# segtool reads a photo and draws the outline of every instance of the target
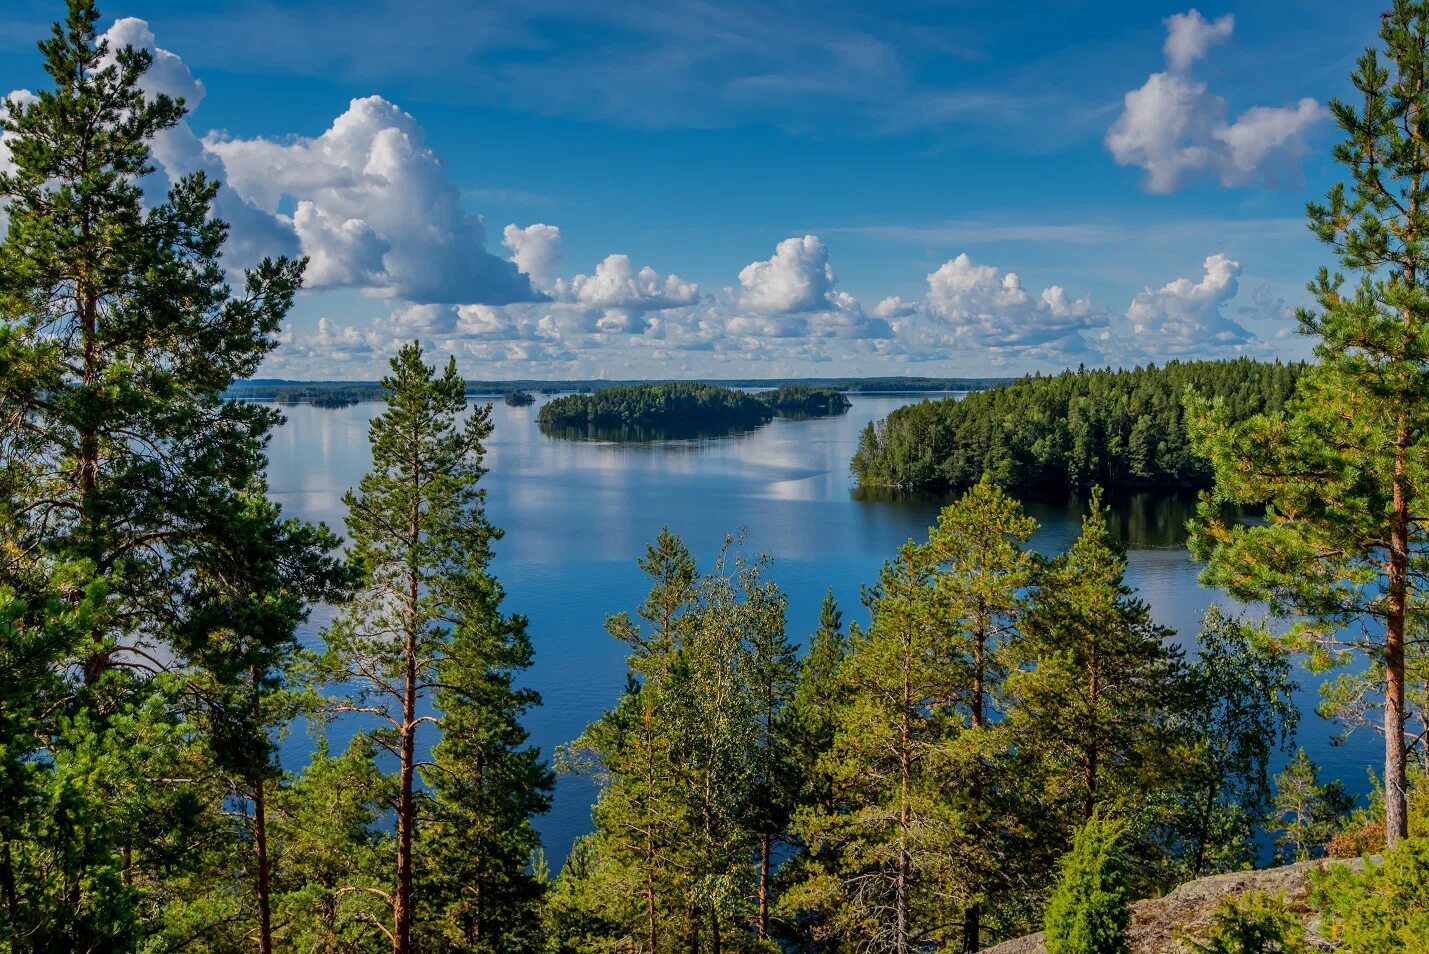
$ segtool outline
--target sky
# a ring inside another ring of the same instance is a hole
[[[224,181],[215,211],[232,225],[224,263],[234,277],[266,255],[307,255],[306,287],[261,375],[302,379],[376,379],[399,344],[417,338],[473,378],[752,378],[884,375],[999,375],[1199,357],[1305,357],[1310,343],[1295,333],[1294,309],[1309,304],[1305,284],[1332,258],[1307,230],[1304,209],[1342,177],[1329,155],[1340,136],[1326,103],[1353,93],[1347,76],[1375,33],[1384,1],[1263,0],[1193,8],[1147,0],[904,3],[584,0],[307,0],[296,2],[121,0],[101,7],[111,46],[139,45],[155,52],[146,90],[184,96],[190,115],[155,142],[151,195],[198,169]],[[0,7],[0,88],[18,103],[47,84],[34,43],[62,10],[58,0],[6,0]]]

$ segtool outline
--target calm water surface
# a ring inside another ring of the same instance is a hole
[[[527,680],[545,700],[526,720],[534,742],[548,755],[611,705],[625,683],[623,647],[603,631],[605,615],[635,607],[649,588],[634,562],[665,524],[681,536],[706,567],[728,532],[745,528],[748,549],[773,556],[772,575],[789,595],[789,632],[800,639],[813,630],[824,593],[831,587],[849,622],[867,620],[859,599],[860,585],[874,581],[881,565],[909,537],[923,537],[945,499],[855,499],[847,467],[864,424],[922,396],[850,396],[854,407],[842,417],[805,421],[776,420],[756,431],[734,437],[638,444],[571,441],[543,436],[535,425],[537,406],[517,408],[495,402],[486,484],[490,517],[507,532],[496,551],[495,571],[507,590],[507,611],[527,615],[537,658]],[[355,485],[370,463],[366,427],[381,405],[368,402],[341,409],[284,407],[288,420],[273,436],[269,473],[272,492],[287,512],[343,529],[342,492]],[[1113,501],[1113,529],[1128,550],[1128,581],[1152,607],[1157,619],[1192,643],[1200,615],[1218,596],[1200,586],[1183,540],[1190,499],[1141,494]],[[1299,739],[1329,777],[1340,777],[1357,793],[1367,789],[1366,770],[1379,759],[1375,738],[1365,733],[1332,747],[1333,727],[1314,715],[1314,679],[1301,673],[1303,720]],[[590,789],[582,779],[561,778],[552,811],[537,824],[556,865],[575,837],[589,829]],[[1077,531],[1084,504],[1069,498],[1025,502],[1042,527],[1033,544],[1045,553],[1066,547]],[[283,756],[289,767],[301,766],[312,739],[297,732],[285,742]],[[315,613],[303,636],[313,643],[329,614]]]

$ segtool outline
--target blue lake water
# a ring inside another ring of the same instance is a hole
[[[495,402],[486,480],[490,516],[507,534],[497,547],[494,571],[507,589],[507,611],[527,615],[537,658],[526,682],[541,693],[545,703],[525,720],[534,741],[548,755],[613,703],[625,682],[624,647],[603,631],[605,615],[635,608],[649,587],[634,562],[665,524],[680,534],[706,567],[728,532],[745,529],[747,549],[773,557],[772,576],[789,595],[789,632],[801,639],[813,629],[824,594],[831,586],[849,622],[866,622],[859,587],[876,579],[879,568],[909,537],[923,537],[945,499],[857,499],[847,467],[864,424],[922,396],[852,395],[853,408],[841,417],[805,421],[777,420],[755,431],[733,437],[634,444],[573,441],[544,436],[535,425],[537,406],[516,408]],[[342,492],[355,485],[370,463],[366,427],[383,405],[367,402],[338,410],[294,405],[271,442],[269,474],[272,494],[289,513],[343,529]],[[1142,494],[1113,501],[1113,530],[1128,550],[1128,581],[1151,606],[1158,621],[1193,642],[1200,615],[1218,594],[1200,587],[1183,539],[1190,499]],[[1382,760],[1378,738],[1363,732],[1339,747],[1330,744],[1335,727],[1313,715],[1315,680],[1303,672],[1301,741],[1327,777],[1339,777],[1356,793],[1367,790],[1367,769]],[[574,838],[588,829],[592,791],[581,778],[561,778],[552,811],[537,823],[556,867]],[[1084,504],[1072,498],[1025,502],[1042,527],[1033,545],[1048,554],[1066,546],[1077,532]],[[299,731],[284,741],[285,765],[299,768],[312,741]],[[316,612],[303,634],[315,643],[328,613]]]

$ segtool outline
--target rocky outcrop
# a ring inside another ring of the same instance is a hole
[[[1307,928],[1307,940],[1313,949],[1334,950],[1319,932],[1318,916],[1308,905],[1312,873],[1330,864],[1343,864],[1359,869],[1363,860],[1344,861],[1313,861],[1282,867],[1217,875],[1186,883],[1160,898],[1144,900],[1133,904],[1129,935],[1132,951],[1138,954],[1186,954],[1190,949],[1183,939],[1203,937],[1210,924],[1213,913],[1224,899],[1253,892],[1283,897],[1290,910],[1301,917]],[[984,954],[1045,954],[1045,941],[1040,933],[1008,941],[984,950]]]

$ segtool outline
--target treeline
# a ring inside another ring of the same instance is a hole
[[[868,377],[864,378],[770,379],[725,379],[690,382],[735,389],[784,389],[800,387],[851,393],[963,392],[987,389],[1007,383],[1008,378]],[[339,406],[363,401],[380,401],[384,395],[378,382],[310,381],[293,381],[277,379],[254,379],[233,382],[225,393],[226,398]],[[647,381],[594,381],[585,379],[553,380],[520,379],[511,381],[471,380],[467,382],[467,395],[477,396],[508,393],[514,390],[552,395],[565,392],[588,393],[611,387],[642,386],[658,383]]]
[[[1229,361],[1172,362],[1127,370],[1075,370],[1048,377],[1037,375],[963,398],[917,403],[896,409],[886,419],[865,428],[850,467],[862,486],[936,489],[966,487],[986,476],[1005,487],[1209,487],[1214,476],[1209,462],[1193,451],[1185,423],[1184,398],[1188,387],[1204,397],[1221,401],[1232,419],[1245,420],[1258,413],[1278,411],[1292,395],[1303,365],[1240,359]]]

